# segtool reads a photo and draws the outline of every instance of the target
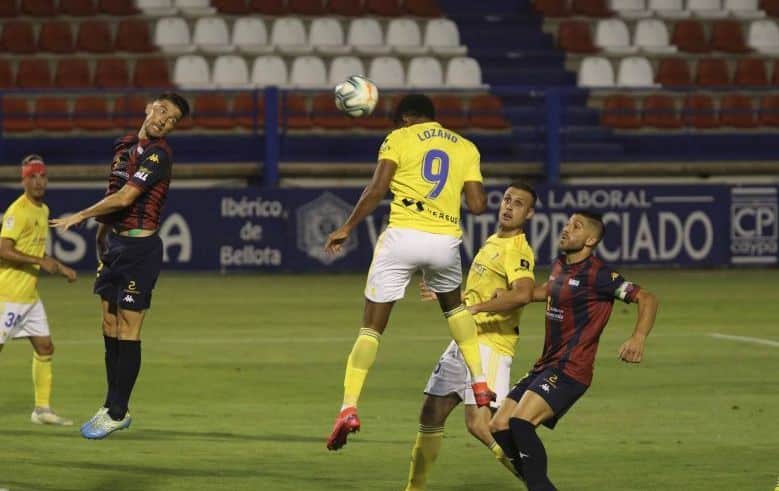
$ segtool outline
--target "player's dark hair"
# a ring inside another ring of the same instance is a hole
[[[36,154],[29,154],[22,159],[21,164],[23,167],[27,165],[31,162],[33,161],[37,161],[44,162],[43,158],[40,155]]]
[[[393,121],[400,126],[403,116],[418,117],[423,117],[431,120],[435,120],[435,108],[431,99],[425,95],[421,94],[411,94],[403,97],[398,103],[393,117]]]
[[[182,118],[187,117],[190,113],[190,106],[188,102],[184,97],[179,94],[175,92],[164,92],[156,97],[155,100],[166,100],[174,104],[181,112]]]
[[[530,205],[531,208],[535,208],[537,201],[538,197],[536,192],[532,186],[523,181],[517,180],[510,183],[509,187],[525,191],[529,193],[532,197],[532,202]]]
[[[603,237],[605,233],[605,226],[603,222],[603,215],[597,212],[586,210],[577,210],[572,214],[576,214],[586,218],[591,223],[596,226],[597,232],[597,242],[600,242]]]

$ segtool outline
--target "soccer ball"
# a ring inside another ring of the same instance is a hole
[[[338,109],[347,115],[354,118],[370,115],[376,106],[379,96],[378,89],[374,83],[365,77],[357,75],[353,75],[335,87],[335,104]]]

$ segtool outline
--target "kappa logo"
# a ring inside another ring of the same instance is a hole
[[[297,248],[326,266],[347,255],[358,247],[359,243],[355,233],[351,235],[342,245],[340,253],[336,255],[330,255],[325,252],[324,246],[330,233],[336,230],[348,217],[351,211],[351,206],[335,195],[329,192],[325,192],[314,200],[299,207],[296,213],[297,235]]]
[[[618,278],[619,278],[620,274],[617,272],[612,272],[611,275],[611,280],[614,281]]]
[[[549,393],[551,389],[550,390],[550,385],[545,383],[539,387],[547,393]]]
[[[531,456],[528,454],[524,453],[520,451],[519,452],[519,457],[522,459],[528,458]]]
[[[143,162],[150,161],[154,163],[159,163],[159,157],[157,153],[154,153]]]
[[[123,300],[124,302],[129,303],[135,303],[135,300],[133,296],[129,294],[123,298]]]

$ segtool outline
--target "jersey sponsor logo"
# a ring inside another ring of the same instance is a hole
[[[615,292],[615,297],[619,298],[620,300],[627,301],[627,300],[635,289],[635,285],[633,283],[625,281],[619,286]]]
[[[146,162],[159,163],[159,157],[157,153],[155,153],[145,159],[144,162],[145,163]]]
[[[520,263],[519,270],[528,271],[530,270],[530,262],[526,259],[520,259]]]
[[[146,182],[150,174],[149,172],[145,172],[140,170],[133,175],[133,178]]]
[[[568,280],[568,285],[575,287],[578,287],[580,284],[580,280],[577,280],[573,278],[572,278]]]
[[[14,228],[15,220],[14,216],[7,216],[4,221],[3,227],[7,230],[11,230]]]

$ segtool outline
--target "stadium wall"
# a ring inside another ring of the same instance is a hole
[[[724,185],[605,185],[568,187],[538,187],[540,201],[535,215],[526,229],[537,256],[537,265],[549,264],[557,253],[556,240],[572,210],[583,208],[603,211],[607,235],[597,251],[600,256],[613,263],[635,266],[721,267],[734,265],[773,266],[777,265],[778,207],[779,186],[736,187]],[[165,245],[165,264],[168,269],[185,270],[288,272],[366,271],[370,263],[373,247],[388,217],[390,201],[386,200],[359,227],[339,257],[329,257],[321,250],[327,235],[345,220],[362,190],[357,188],[321,189],[268,189],[180,189],[171,193],[160,232]],[[50,254],[81,271],[95,268],[94,221],[84,226],[66,232],[52,231],[47,249]],[[465,265],[495,228],[503,188],[488,188],[489,212],[478,216],[463,213],[464,230],[463,251]],[[46,198],[53,217],[74,212],[99,199],[102,192],[92,189],[51,189]],[[17,189],[0,188],[0,202],[10,203],[19,194]]]

